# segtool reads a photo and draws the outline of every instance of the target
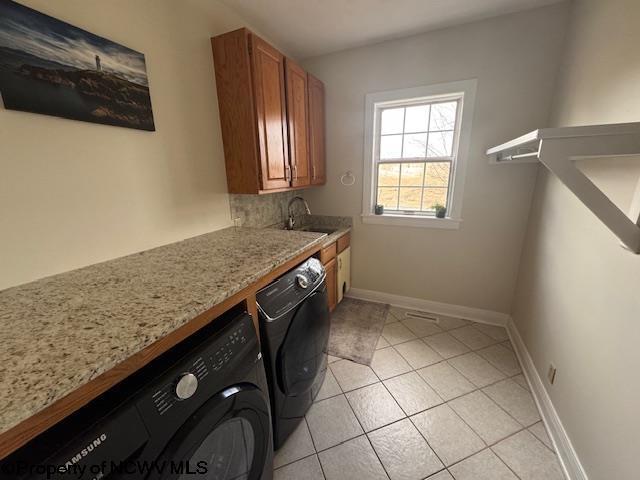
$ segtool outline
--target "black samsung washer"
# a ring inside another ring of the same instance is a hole
[[[330,326],[330,321],[324,268],[318,259],[312,257],[257,293],[261,338],[271,399],[275,449],[279,448],[300,422],[309,408],[323,383],[327,367],[327,349]]]
[[[104,395],[48,431],[0,463],[0,477],[22,479],[125,479],[167,480],[188,479],[213,480],[255,480],[272,478],[272,435],[267,383],[257,337],[251,317],[241,309],[234,309],[201,330]]]

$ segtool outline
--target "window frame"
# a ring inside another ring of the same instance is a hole
[[[364,159],[363,222],[367,223],[438,228],[458,229],[462,220],[461,215],[464,183],[477,85],[477,79],[467,80],[389,91],[367,94],[365,101],[365,132]],[[436,157],[383,160],[379,159],[380,133],[380,121],[381,113],[384,109],[445,102],[454,100],[459,102],[456,115],[452,153],[452,157]],[[438,161],[451,161],[447,203],[447,216],[443,220],[424,213],[397,210],[378,215],[374,215],[374,207],[377,195],[378,164],[383,163],[404,163],[421,162],[429,163]]]

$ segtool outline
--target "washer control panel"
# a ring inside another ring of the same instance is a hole
[[[216,373],[224,369],[243,349],[251,337],[254,327],[250,316],[246,315],[240,321],[232,323],[217,336],[200,349],[200,353],[182,363],[180,367],[176,367],[181,373],[175,374],[173,379],[159,386],[153,391],[152,400],[156,411],[162,416],[177,404],[187,400],[196,395],[198,388],[202,383],[211,380],[207,378],[212,374],[212,378],[216,378]]]
[[[197,389],[198,385],[198,379],[194,374],[190,373],[186,373],[179,377],[175,387],[175,396],[180,399],[183,400],[187,399],[194,395]]]
[[[247,338],[246,325],[243,325],[228,334],[226,338],[226,342],[218,347],[216,351],[209,356],[209,362],[213,371],[219,371],[234,358],[234,354],[240,350],[243,345],[247,342]]]

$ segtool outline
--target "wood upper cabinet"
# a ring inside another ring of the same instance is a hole
[[[288,124],[290,161],[292,169],[292,187],[309,185],[311,181],[309,158],[309,129],[307,73],[293,61],[286,58],[286,89]]]
[[[309,120],[310,161],[311,169],[311,179],[310,183],[313,185],[323,185],[326,181],[326,173],[325,169],[326,161],[325,138],[325,95],[324,84],[319,80],[308,73]]]
[[[262,189],[284,188],[290,186],[290,167],[288,153],[288,140],[286,120],[285,73],[284,56],[275,49],[255,35],[251,35],[253,84],[256,106],[260,160],[262,175]]]
[[[324,89],[320,81],[308,75],[299,65],[283,56],[279,51],[245,28],[211,38],[214,64],[229,193],[266,193],[324,183]]]

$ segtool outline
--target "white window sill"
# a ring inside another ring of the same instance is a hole
[[[425,228],[450,229],[459,229],[462,219],[444,218],[426,217],[410,215],[392,214],[374,215],[376,214],[362,214],[363,223],[371,224],[386,225],[403,226]]]

